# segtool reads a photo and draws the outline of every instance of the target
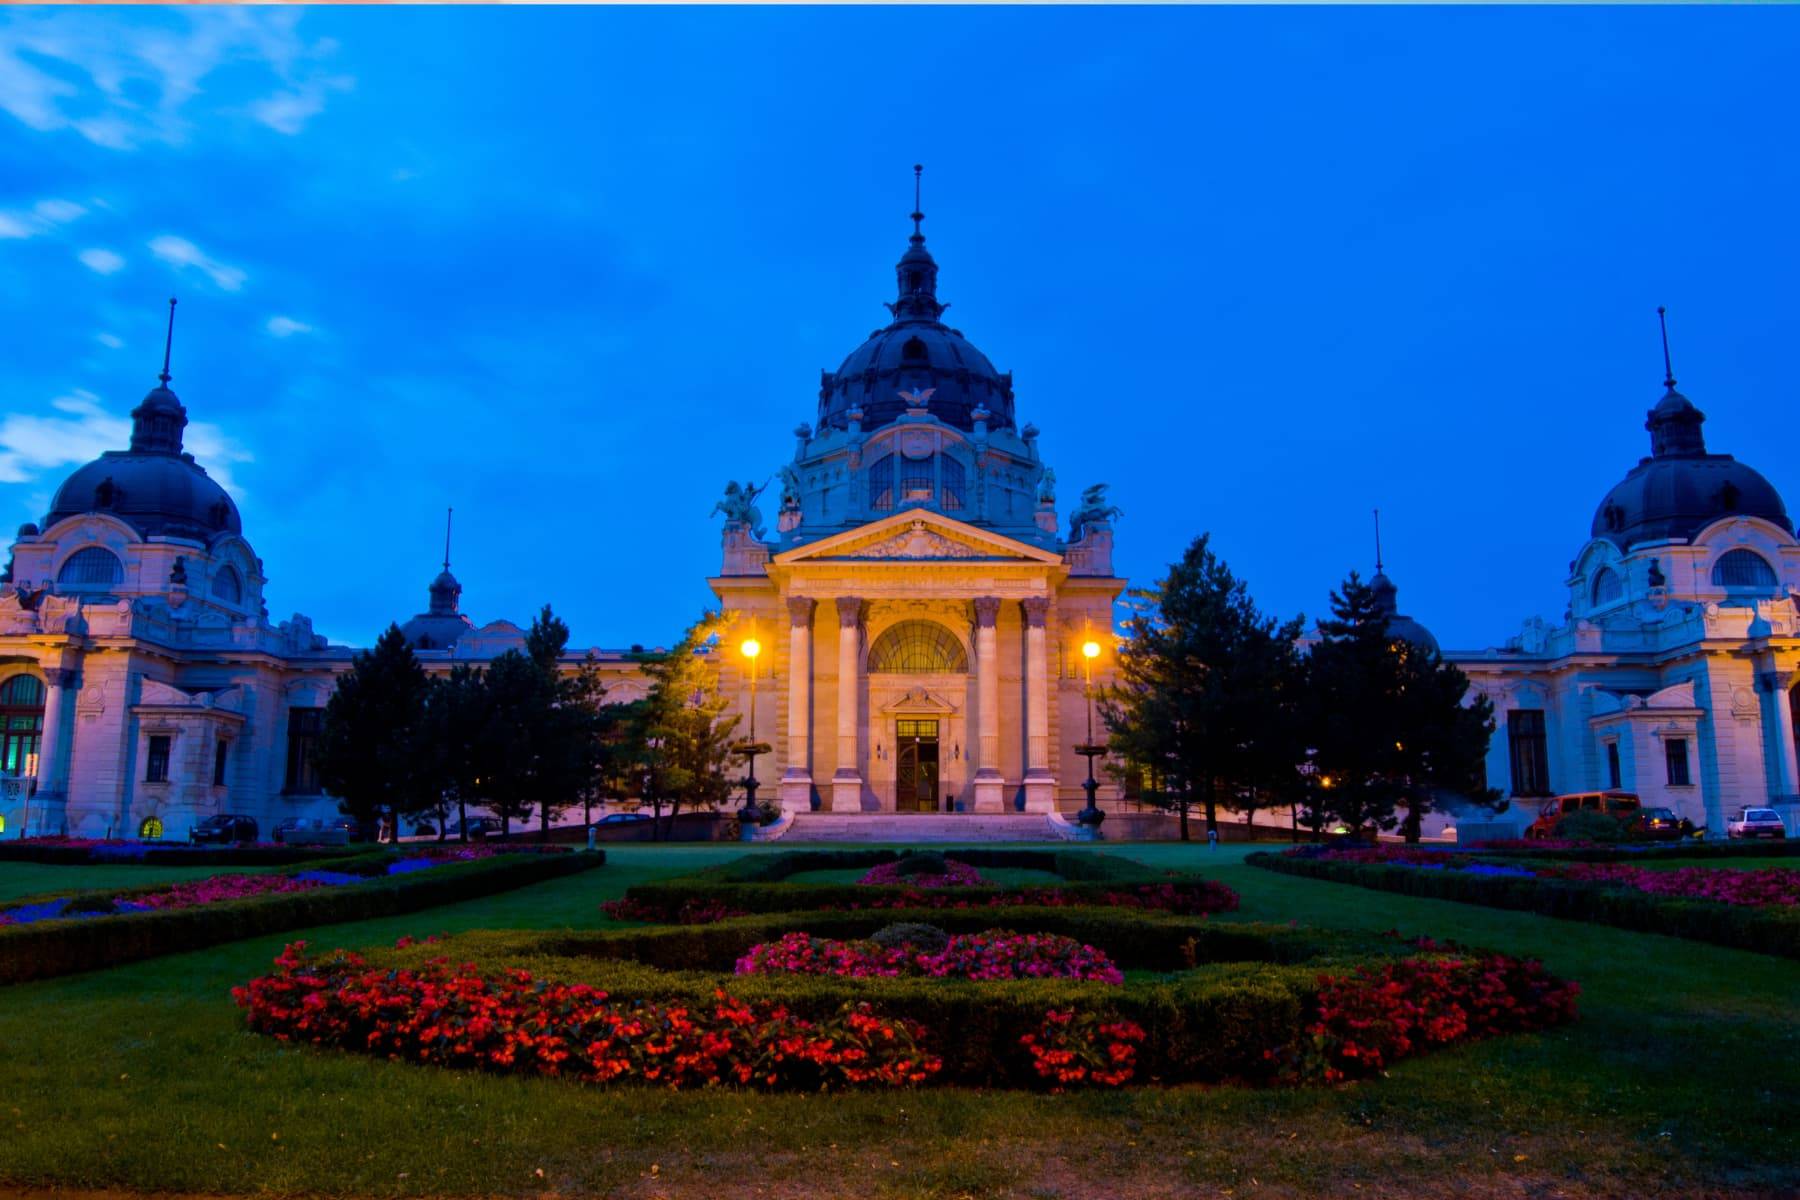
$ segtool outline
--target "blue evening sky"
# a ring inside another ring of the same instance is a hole
[[[926,227],[956,324],[1017,382],[1020,420],[1037,423],[1065,505],[1089,481],[1113,483],[1121,573],[1147,583],[1202,530],[1271,611],[1315,617],[1348,569],[1371,570],[1370,510],[1379,504],[1401,606],[1459,649],[1497,644],[1526,616],[1564,611],[1564,578],[1604,491],[1649,449],[1642,423],[1662,378],[1654,307],[1668,304],[1681,387],[1706,411],[1708,445],[1751,462],[1800,506],[1792,436],[1799,336],[1800,11],[1762,8],[349,9],[13,9],[0,13],[0,524],[37,520],[72,467],[126,440],[126,414],[154,380],[166,296],[180,294],[173,384],[190,411],[189,447],[232,488],[268,573],[271,616],[305,612],[331,637],[361,643],[424,606],[448,504],[457,507],[455,566],[472,617],[526,619],[546,599],[570,620],[577,645],[666,644],[709,598],[720,532],[708,512],[727,478],[764,478],[792,454],[794,425],[815,419],[817,380],[886,318],[916,160],[925,162]]]

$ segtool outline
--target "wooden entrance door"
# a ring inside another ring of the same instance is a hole
[[[936,812],[939,806],[939,767],[938,724],[937,720],[900,719],[896,725],[896,785],[895,810],[903,812]]]

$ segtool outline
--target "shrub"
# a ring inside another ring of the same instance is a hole
[[[1020,934],[1000,929],[950,937],[940,950],[923,950],[910,945],[886,946],[869,939],[842,941],[817,937],[805,932],[790,932],[777,941],[759,943],[735,963],[738,975],[796,974],[834,975],[843,977],[906,976],[994,981],[1030,978],[1065,978],[1119,984],[1124,977],[1104,952],[1061,934]]]
[[[908,854],[894,863],[879,864],[871,868],[857,883],[864,886],[888,886],[903,885],[916,888],[967,887],[984,886],[986,881],[973,866],[932,853]]]
[[[877,945],[886,948],[907,948],[930,952],[942,951],[949,943],[949,935],[938,926],[922,923],[901,922],[888,925],[877,931],[869,939]]]
[[[1554,826],[1553,833],[1559,839],[1603,844],[1620,843],[1628,840],[1627,830],[1622,822],[1601,813],[1577,810],[1562,817]]]

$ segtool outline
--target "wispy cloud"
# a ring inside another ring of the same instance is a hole
[[[64,199],[47,199],[39,201],[30,211],[0,211],[0,239],[26,239],[50,232],[83,216],[88,211],[84,206]]]
[[[77,256],[78,260],[89,269],[101,275],[111,275],[125,267],[125,259],[120,255],[108,249],[95,247],[83,250]]]
[[[32,129],[44,132],[72,130],[96,145],[129,151],[149,142],[181,142],[192,126],[184,111],[202,93],[201,81],[218,70],[252,64],[274,79],[272,89],[239,111],[283,133],[296,133],[324,107],[328,93],[353,86],[350,77],[328,73],[325,65],[337,47],[328,39],[307,40],[297,32],[298,10],[214,9],[124,16],[80,10],[12,10],[0,32],[0,108]]]
[[[108,349],[121,349],[124,345],[124,340],[109,332],[100,332],[95,335],[95,340]]]
[[[81,388],[50,400],[51,414],[11,413],[0,419],[0,483],[27,483],[38,479],[46,474],[93,460],[105,451],[125,448],[129,443],[131,424],[129,416],[108,411],[94,393]],[[232,465],[253,460],[253,455],[211,423],[197,422],[186,426],[184,445],[220,484],[237,494],[240,490],[231,473]]]
[[[162,235],[151,240],[147,245],[153,255],[179,269],[194,268],[207,275],[216,286],[225,291],[234,292],[240,290],[247,277],[245,270],[224,263],[207,255],[189,240],[173,235]]]
[[[276,338],[286,338],[294,335],[313,332],[313,326],[283,315],[275,315],[266,322],[266,331]]]

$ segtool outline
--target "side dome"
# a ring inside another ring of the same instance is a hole
[[[1440,654],[1439,643],[1433,634],[1417,620],[1397,612],[1397,586],[1378,568],[1377,573],[1371,580],[1369,586],[1378,604],[1388,616],[1388,631],[1390,638],[1407,642],[1434,655]]]
[[[451,650],[463,636],[474,628],[472,621],[460,611],[461,585],[451,573],[447,560],[444,569],[428,588],[429,599],[427,612],[414,616],[399,626],[401,633],[413,648],[421,650]]]
[[[1762,518],[1793,534],[1793,526],[1780,494],[1759,472],[1728,455],[1707,453],[1700,427],[1706,417],[1693,403],[1674,389],[1672,378],[1662,399],[1650,412],[1645,426],[1651,432],[1652,454],[1639,462],[1602,500],[1591,523],[1591,537],[1607,539],[1624,551],[1641,542],[1670,539],[1690,541],[1715,521],[1735,515]]]
[[[130,524],[142,537],[168,536],[207,541],[219,533],[242,534],[241,520],[233,499],[182,447],[181,433],[187,422],[185,410],[167,384],[167,376],[132,413],[134,424],[130,450],[109,451],[73,472],[58,489],[43,524],[45,529],[68,517],[97,512],[112,514]]]
[[[851,410],[860,410],[862,429],[873,429],[892,422],[906,411],[910,402],[902,393],[918,395],[934,417],[966,431],[973,431],[975,409],[986,408],[990,428],[1014,427],[1014,404],[1011,374],[997,371],[987,357],[959,332],[940,321],[947,306],[936,297],[937,265],[926,247],[920,227],[922,212],[911,213],[915,226],[908,248],[896,266],[897,300],[887,305],[893,320],[849,354],[836,372],[821,372],[818,427],[848,428]]]

